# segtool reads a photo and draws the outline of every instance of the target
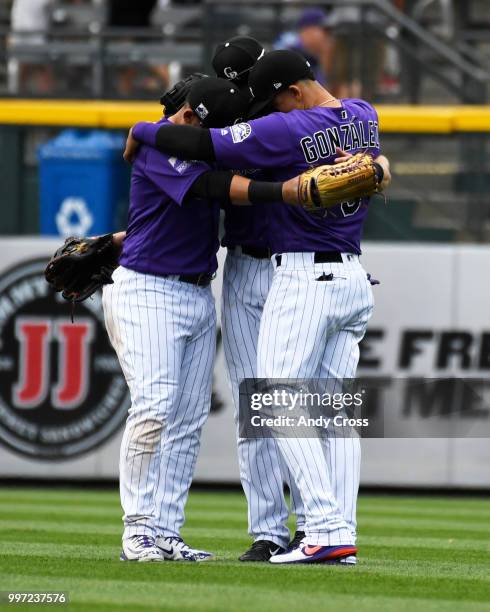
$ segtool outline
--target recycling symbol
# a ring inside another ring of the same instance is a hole
[[[78,197],[68,197],[63,200],[56,216],[56,225],[59,232],[63,237],[73,236],[78,237],[87,235],[88,231],[92,227],[94,220],[85,200]]]

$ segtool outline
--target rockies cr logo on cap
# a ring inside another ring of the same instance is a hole
[[[235,79],[238,75],[237,71],[233,70],[234,69],[230,66],[228,66],[224,68],[224,72],[225,76],[229,79]]]

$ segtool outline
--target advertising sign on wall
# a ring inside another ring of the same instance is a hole
[[[423,379],[476,379],[481,382],[490,378],[490,288],[482,284],[480,271],[490,266],[490,247],[366,244],[363,259],[366,269],[382,282],[374,288],[376,308],[362,347],[359,374],[379,390],[397,425],[388,438],[364,439],[362,482],[369,485],[465,487],[490,487],[490,449],[483,424],[490,420],[490,396],[482,384],[478,393],[447,395],[447,385],[432,385],[430,394],[413,393],[414,384]],[[59,243],[58,239],[24,238],[1,238],[0,249],[0,477],[87,478],[116,478],[120,437],[131,398],[105,330],[100,296],[77,305],[73,324],[69,304],[50,291],[42,275],[47,260]],[[234,416],[219,333],[211,413],[204,430],[195,479],[210,482],[238,482]],[[451,430],[447,437],[432,436],[428,424],[449,417],[460,424],[464,418],[465,428]],[[219,315],[221,275],[212,283]]]

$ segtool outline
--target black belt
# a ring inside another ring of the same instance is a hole
[[[323,252],[314,252],[314,263],[343,263],[342,256],[340,252],[332,251],[327,251]],[[282,255],[280,254],[275,256],[277,266],[280,267],[282,259]]]
[[[165,279],[171,276],[177,276],[179,281],[195,285],[202,287],[205,287],[209,285],[214,277],[214,275],[201,273],[202,274],[180,275],[164,275]]]
[[[272,253],[270,249],[266,248],[260,248],[245,246],[240,246],[242,254],[247,255],[256,259],[269,259],[272,257]]]

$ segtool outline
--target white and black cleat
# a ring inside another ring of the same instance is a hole
[[[292,540],[290,542],[287,548],[288,551],[298,547],[302,542],[304,539],[306,535],[304,531],[302,530],[296,530]]]
[[[249,549],[244,554],[239,557],[239,560],[243,562],[268,562],[274,556],[285,552],[285,549],[271,541],[265,540],[256,540]]]
[[[153,562],[159,562],[164,561],[164,558],[157,547],[155,545],[155,541],[153,537],[146,535],[136,535],[123,539],[122,550],[120,557],[120,561]]]
[[[182,538],[174,536],[157,536],[155,543],[156,546],[165,560],[199,562],[206,561],[214,557],[213,553],[193,548],[186,544]]]

